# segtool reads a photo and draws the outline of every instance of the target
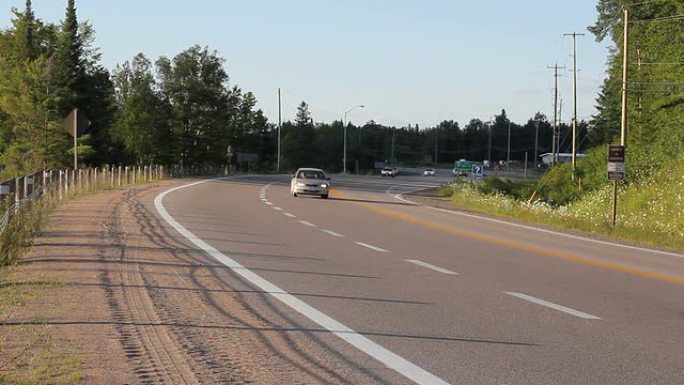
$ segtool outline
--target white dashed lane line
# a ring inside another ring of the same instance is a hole
[[[271,208],[274,208],[272,209],[279,211],[283,211],[283,209],[279,207],[275,206]]]
[[[320,230],[332,236],[339,237],[344,237],[344,235],[340,234],[330,230]]]
[[[453,275],[458,275],[458,273],[454,271],[453,271],[443,268],[424,262],[417,260],[406,260],[406,263],[407,262],[433,270],[444,274]]]
[[[299,221],[299,222],[307,226],[312,227],[317,227],[316,225],[310,222],[302,220]]]
[[[560,305],[537,298],[526,294],[514,292],[504,292],[504,293],[527,301],[543,306],[566,313],[583,319],[600,320],[601,318],[587,313]]]
[[[284,212],[283,215],[284,215],[291,218],[296,218],[296,216],[290,213],[286,212]]]
[[[353,242],[356,244],[367,248],[376,251],[385,253],[389,252],[386,250],[381,248],[368,244],[361,242]]]

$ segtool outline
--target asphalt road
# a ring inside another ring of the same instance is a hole
[[[258,294],[249,298],[250,306],[265,308],[289,319],[289,328],[310,340],[319,364],[337,374],[338,381],[353,384],[379,383],[394,384],[684,384],[684,256],[618,245],[480,217],[413,205],[399,194],[437,185],[449,176],[430,178],[419,176],[380,177],[333,176],[334,192],[329,200],[290,196],[288,176],[242,176],[190,185],[157,196],[156,207],[178,238],[208,252]]]

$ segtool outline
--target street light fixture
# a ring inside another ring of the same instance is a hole
[[[343,174],[346,174],[347,154],[347,127],[346,120],[347,114],[355,109],[359,108],[363,108],[366,106],[362,105],[357,105],[353,107],[344,112],[343,125]]]

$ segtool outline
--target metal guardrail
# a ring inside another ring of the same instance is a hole
[[[23,207],[47,197],[60,201],[76,194],[103,188],[113,188],[162,179],[168,175],[164,166],[150,165],[152,166],[114,166],[103,168],[91,168],[76,170],[71,169],[55,170],[46,170],[0,182],[0,237],[7,228],[15,216],[20,214]]]

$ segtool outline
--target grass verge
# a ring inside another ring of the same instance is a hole
[[[0,385],[8,384],[27,385],[49,384],[62,385],[77,383],[83,379],[82,364],[78,356],[76,347],[66,341],[55,338],[50,335],[50,326],[46,324],[28,324],[24,325],[7,325],[0,327]],[[0,269],[0,320],[13,320],[26,304],[46,295],[62,285],[60,281],[47,277],[41,276],[28,279],[21,277],[11,268]]]
[[[659,221],[652,221],[645,219],[637,221],[633,218],[642,218],[644,214],[629,211],[628,203],[634,199],[632,191],[623,191],[624,203],[623,213],[618,216],[618,224],[612,227],[610,215],[610,189],[606,188],[598,191],[582,200],[568,205],[556,207],[538,201],[529,203],[501,193],[483,193],[473,185],[466,183],[459,183],[442,188],[439,194],[443,196],[449,196],[457,207],[468,210],[473,210],[501,217],[510,218],[526,223],[543,225],[557,229],[565,230],[569,229],[606,236],[634,243],[680,251],[684,251],[684,235],[680,234],[683,230],[664,228],[661,223],[673,220],[661,215]]]
[[[21,253],[30,248],[34,235],[38,233],[55,207],[77,197],[112,189],[107,186],[91,186],[76,193],[72,193],[63,200],[58,200],[48,195],[39,200],[26,203],[12,217],[5,230],[0,236],[0,385],[10,384],[25,385],[52,384],[57,385],[79,383],[84,377],[83,364],[78,354],[78,347],[62,339],[51,336],[49,323],[38,324],[2,325],[3,320],[10,321],[19,314],[24,306],[54,294],[54,289],[63,284],[48,277],[37,277],[27,278],[16,271],[11,265],[17,262]],[[147,183],[134,183],[125,187],[135,187]]]

